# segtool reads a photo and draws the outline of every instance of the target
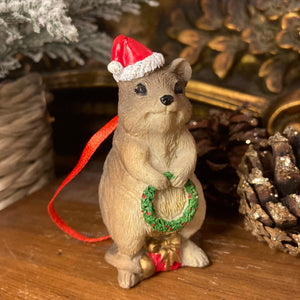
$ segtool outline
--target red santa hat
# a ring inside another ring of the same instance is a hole
[[[123,35],[119,35],[114,41],[112,51],[112,61],[108,65],[108,70],[112,73],[114,78],[117,82],[122,81],[129,81],[138,78],[143,77],[147,73],[152,71],[164,65],[165,60],[161,53],[153,52],[148,48],[134,39],[127,37]]]

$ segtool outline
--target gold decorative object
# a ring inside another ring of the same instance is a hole
[[[170,270],[172,265],[176,262],[181,263],[181,259],[179,253],[180,248],[181,244],[181,238],[179,234],[175,232],[169,235],[161,237],[153,238],[149,239],[146,243],[145,250],[149,252],[161,255],[161,260],[165,265],[165,271]],[[155,266],[153,260],[145,253],[140,260],[141,267],[143,272],[143,278],[147,278],[151,276],[155,273]]]
[[[243,111],[249,111],[256,116],[261,116],[265,114],[269,105],[269,102],[267,98],[247,94],[217,86],[194,80],[190,80],[186,88],[186,95],[191,99],[201,102],[206,103],[213,106],[221,107],[224,109],[235,110],[240,109]]]
[[[300,133],[300,89],[294,91],[289,93],[275,101],[269,106],[268,110],[265,115],[266,122],[266,126],[269,133],[273,133],[277,131],[282,132],[286,126],[291,125]]]
[[[167,31],[169,36],[184,46],[178,56],[184,57],[192,64],[206,64],[210,61],[214,72],[221,80],[231,76],[232,72],[253,72],[263,79],[268,90],[274,93],[281,93],[286,82],[290,83],[299,78],[300,42],[299,36],[300,30],[300,2],[296,0],[287,1],[283,0],[226,0],[221,3],[217,0],[203,0],[196,3],[188,0],[189,10],[199,11],[198,18],[189,18],[180,7],[171,12],[171,26]],[[169,45],[166,49],[170,49]]]
[[[43,79],[49,90],[56,90],[68,88],[68,89],[77,88],[100,87],[107,87],[116,86],[116,85],[110,74],[103,66],[99,66],[95,69],[79,69],[64,71],[50,73],[43,76]]]

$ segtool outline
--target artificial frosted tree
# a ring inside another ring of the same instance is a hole
[[[45,55],[51,58],[60,58],[66,61],[75,60],[79,65],[84,65],[84,58],[91,57],[103,63],[108,63],[110,59],[110,52],[112,45],[112,38],[106,33],[102,31],[97,24],[99,19],[112,20],[118,21],[123,12],[127,12],[137,14],[140,12],[140,3],[145,3],[155,7],[159,3],[151,0],[137,0],[133,1],[127,0],[48,0],[44,1],[40,0],[5,0],[0,5],[0,78],[5,77],[9,72],[18,68],[21,66],[17,56],[21,54],[32,59],[35,62],[39,62],[42,58]]]

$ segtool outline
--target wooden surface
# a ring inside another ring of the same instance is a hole
[[[88,244],[72,239],[58,229],[48,216],[46,206],[61,180],[54,183],[0,212],[0,299],[122,299],[300,299],[300,259],[272,250],[265,244],[258,241],[243,229],[241,218],[225,216],[219,217],[208,216],[202,229],[193,240],[205,250],[212,264],[204,269],[182,268],[175,271],[160,273],[129,290],[123,290],[118,286],[116,269],[104,262],[104,254],[111,244],[111,240],[93,244]],[[56,208],[60,215],[71,225],[85,234],[96,236],[107,235],[97,204],[97,187],[102,163],[94,162],[73,182],[63,190],[56,203]]]

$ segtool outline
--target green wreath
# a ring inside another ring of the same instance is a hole
[[[158,231],[165,232],[170,232],[182,229],[184,226],[192,220],[198,208],[198,194],[196,190],[195,186],[191,180],[188,180],[185,185],[185,189],[187,193],[188,197],[188,204],[181,217],[175,220],[169,221],[163,219],[158,216],[153,206],[153,201],[156,189],[153,186],[149,185],[144,191],[141,198],[141,206],[143,215],[146,222],[154,229]],[[169,180],[176,178],[173,174],[169,172],[165,172],[164,174]]]

